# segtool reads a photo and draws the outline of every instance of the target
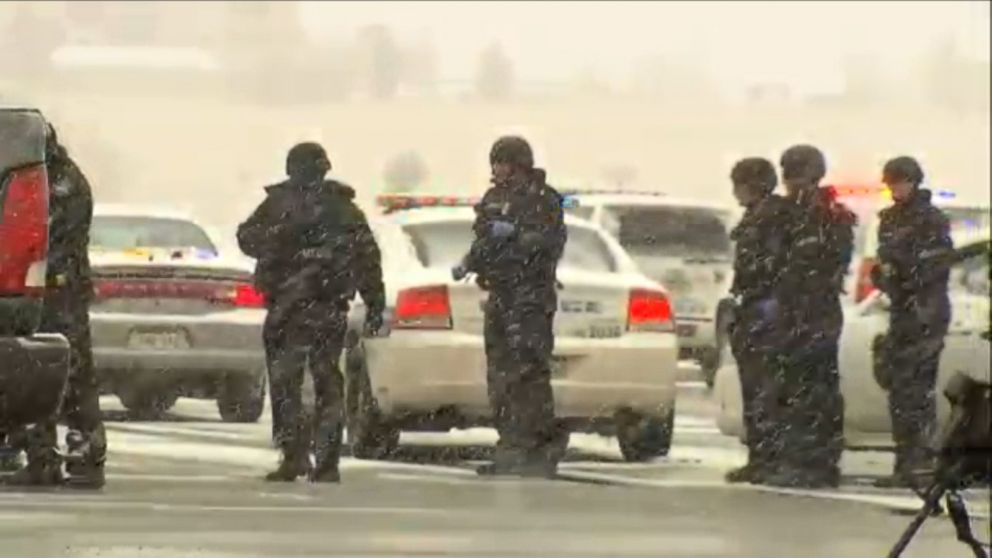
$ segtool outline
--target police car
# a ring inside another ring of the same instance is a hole
[[[392,195],[378,198],[386,213],[372,225],[382,251],[388,306],[385,332],[375,338],[358,338],[364,308],[354,304],[350,339],[345,358],[347,382],[348,436],[355,456],[372,458],[386,456],[397,446],[400,430],[445,430],[490,424],[483,328],[483,304],[487,296],[473,281],[455,282],[450,271],[467,252],[472,241],[473,199]],[[633,261],[612,237],[591,223],[567,217],[568,239],[557,277],[562,285],[554,327],[556,336],[553,363],[553,385],[557,414],[572,430],[617,435],[626,460],[644,460],[668,453],[673,429],[678,346],[674,318],[667,291],[660,284],[642,275]]]
[[[887,331],[889,319],[887,298],[876,290],[859,304],[846,306],[844,327],[840,340],[839,367],[842,391],[845,401],[845,433],[847,445],[855,447],[891,447],[891,426],[886,392],[879,386],[874,374],[872,345],[875,338]],[[990,382],[990,342],[981,335],[989,329],[990,306],[989,277],[989,229],[979,232],[959,232],[953,236],[959,254],[967,254],[952,269],[949,289],[952,307],[952,318],[939,365],[938,395],[955,372],[963,372],[984,382]],[[741,392],[738,371],[731,356],[727,358],[728,363],[718,371],[714,390],[720,406],[718,425],[723,434],[743,437]],[[946,420],[950,408],[944,396],[938,396],[938,411],[941,421]]]
[[[95,367],[103,391],[116,393],[125,407],[136,416],[153,417],[171,407],[179,396],[216,398],[221,418],[233,422],[255,422],[261,417],[265,396],[265,361],[261,338],[265,313],[263,297],[254,290],[252,263],[240,257],[223,257],[213,236],[186,214],[153,208],[99,205],[95,208],[90,237],[90,256],[94,282],[94,295],[90,312]]]
[[[577,205],[568,212],[600,225],[616,238],[634,260],[645,275],[662,283],[672,295],[680,345],[680,359],[697,360],[702,368],[704,378],[710,383],[720,363],[722,348],[726,343],[725,328],[717,325],[727,320],[718,303],[728,292],[731,279],[733,255],[729,233],[740,213],[736,208],[715,202],[675,198],[663,193],[575,190],[567,193],[577,200]]]

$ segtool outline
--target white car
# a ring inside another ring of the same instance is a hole
[[[265,314],[263,298],[254,290],[252,263],[239,256],[223,257],[218,251],[216,241],[188,215],[159,209],[122,206],[96,206],[92,223],[89,249],[94,281],[94,296],[90,311],[95,366],[102,391],[116,393],[125,407],[134,415],[151,418],[171,407],[179,396],[216,398],[221,418],[233,422],[256,422],[264,409],[265,387],[265,361],[261,335]]]
[[[839,369],[845,405],[845,439],[850,447],[891,447],[891,426],[886,392],[878,385],[874,374],[872,348],[874,339],[888,329],[888,303],[884,295],[876,291],[860,304],[845,307],[845,320],[840,342]],[[952,270],[950,290],[952,306],[952,320],[941,357],[937,387],[939,417],[942,424],[948,416],[949,404],[942,394],[947,381],[957,372],[963,372],[981,381],[990,382],[990,343],[981,336],[989,329],[989,234],[986,230],[981,241],[959,243],[959,249],[984,247],[984,254],[972,256],[956,264]],[[742,404],[738,370],[732,359],[717,372],[715,391],[720,407],[718,425],[722,433],[743,439]]]
[[[345,358],[348,381],[348,435],[356,457],[378,457],[388,454],[397,445],[400,429],[444,431],[492,423],[487,393],[482,304],[488,295],[473,282],[454,282],[450,271],[467,252],[473,238],[471,226],[475,213],[468,207],[409,208],[392,213],[373,225],[383,253],[388,297],[388,331],[376,338],[352,339]],[[608,234],[590,223],[568,217],[568,240],[559,269],[559,306],[554,323],[555,337],[553,379],[556,413],[572,430],[617,435],[625,458],[640,461],[668,453],[674,421],[678,345],[672,313],[664,287],[642,275],[628,255]],[[353,329],[358,331],[363,310],[356,304]]]
[[[720,325],[728,316],[721,316],[720,300],[725,297],[730,287],[733,255],[729,233],[740,211],[733,206],[702,200],[677,198],[660,193],[617,192],[578,190],[563,192],[576,201],[569,213],[592,221],[607,230],[630,255],[645,275],[664,284],[672,295],[677,324],[681,359],[691,359],[699,362],[705,380],[710,384],[719,365],[726,340]]]

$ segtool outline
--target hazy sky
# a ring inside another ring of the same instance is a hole
[[[897,74],[907,72],[922,50],[949,34],[972,56],[988,58],[989,42],[988,2],[614,2],[306,2],[302,9],[309,31],[321,37],[350,36],[358,26],[374,23],[390,25],[403,40],[430,39],[442,54],[443,77],[461,79],[471,76],[480,48],[498,39],[515,60],[519,74],[526,80],[556,80],[570,77],[581,69],[590,69],[608,79],[626,81],[634,65],[650,55],[668,55],[678,60],[701,65],[723,86],[738,87],[754,81],[782,81],[801,91],[829,91],[840,86],[841,65],[847,56],[873,57],[889,71]]]

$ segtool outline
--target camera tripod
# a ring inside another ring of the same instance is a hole
[[[924,502],[922,507],[890,552],[887,558],[899,558],[928,517],[941,514],[940,500],[944,498],[947,510],[955,529],[957,540],[969,547],[976,558],[989,558],[989,545],[981,543],[973,534],[966,506],[959,490],[967,486],[969,482],[960,480],[967,477],[965,460],[961,459],[938,474],[933,482],[924,491],[914,489]]]

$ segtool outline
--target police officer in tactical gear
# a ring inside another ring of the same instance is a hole
[[[769,413],[773,404],[768,400],[775,392],[773,385],[777,378],[778,359],[783,335],[779,286],[787,255],[788,239],[785,228],[792,222],[793,204],[773,193],[778,181],[774,166],[769,160],[755,157],[742,159],[732,168],[731,177],[735,198],[746,211],[730,236],[735,241],[734,279],[730,290],[737,303],[730,331],[731,348],[739,368],[748,454],[748,464],[727,473],[728,482],[759,482],[774,470],[778,429]]]
[[[782,421],[777,472],[763,479],[766,484],[797,487],[835,487],[840,481],[839,461],[843,450],[843,420],[844,406],[840,389],[838,365],[838,344],[843,322],[840,297],[853,250],[853,231],[858,219],[849,209],[837,201],[832,189],[818,186],[827,171],[824,155],[811,145],[796,145],[784,151],[780,162],[783,181],[786,185],[788,197],[795,205],[789,235],[788,257],[780,281],[781,303],[785,321],[786,341],[780,362],[781,370],[774,414]]]
[[[286,161],[287,180],[266,188],[267,198],[239,228],[237,236],[242,252],[257,260],[256,284],[266,299],[268,311],[263,334],[267,358],[273,416],[273,439],[283,456],[279,467],[265,478],[270,481],[292,481],[304,475],[314,482],[340,482],[339,462],[343,425],[343,377],[338,365],[343,347],[350,301],[358,291],[367,307],[366,332],[374,335],[381,327],[385,300],[379,249],[363,213],[354,202],[355,191],[344,184],[324,179],[331,166],[323,147],[315,143],[301,143],[291,148]],[[312,426],[307,424],[302,412],[301,393],[304,369],[308,364],[313,381],[316,402]]]
[[[488,389],[493,418],[499,437],[493,462],[480,468],[479,475],[553,476],[567,444],[568,433],[555,418],[550,366],[554,342],[552,327],[557,308],[556,271],[567,237],[560,194],[546,183],[545,171],[535,168],[532,150],[523,138],[510,136],[495,141],[490,154],[493,184],[476,207],[475,240],[463,263],[453,271],[456,279],[475,272],[479,284],[489,292],[485,310],[485,338]]]
[[[93,365],[89,318],[89,305],[93,291],[88,254],[89,236],[93,210],[92,192],[88,181],[58,139],[55,129],[49,124],[46,149],[46,164],[50,188],[49,207],[50,216],[47,282],[40,331],[64,334],[70,344],[70,372],[62,407],[62,416],[69,429],[67,436],[66,472],[71,486],[100,489],[105,483],[104,464],[106,452],[106,436],[99,404],[99,392]],[[60,457],[57,450],[56,422],[28,428],[26,435],[27,465],[7,481],[16,484],[59,484],[63,482]]]
[[[930,191],[920,187],[925,175],[915,159],[902,155],[887,162],[883,170],[883,182],[891,189],[894,205],[881,211],[878,238],[878,264],[872,272],[873,283],[888,296],[891,304],[889,329],[880,347],[883,353],[878,360],[885,369],[878,376],[884,378],[889,397],[889,405],[896,456],[893,476],[880,482],[884,486],[911,486],[914,472],[932,469],[932,456],[928,444],[936,424],[935,386],[939,360],[950,319],[948,284],[953,249],[947,216],[931,203]]]

